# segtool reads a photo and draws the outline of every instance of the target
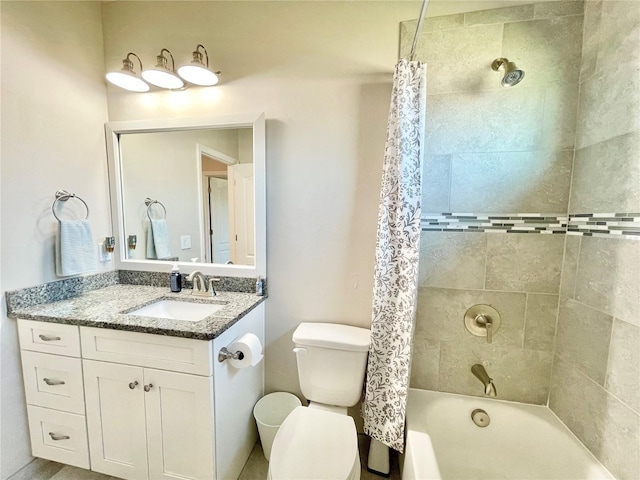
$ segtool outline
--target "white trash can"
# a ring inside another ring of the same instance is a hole
[[[267,395],[260,399],[254,407],[253,412],[256,421],[265,458],[269,461],[273,441],[280,426],[289,414],[297,407],[302,405],[300,400],[295,395],[285,392],[276,392]]]

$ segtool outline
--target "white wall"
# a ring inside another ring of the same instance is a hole
[[[111,235],[103,123],[107,120],[100,5],[95,2],[2,2],[1,37],[2,47],[1,190],[1,270],[3,291],[26,287],[55,280],[53,249],[56,223],[51,211],[55,190],[63,188],[82,196],[91,209],[90,219],[95,238]],[[31,460],[15,320],[7,318],[3,297],[1,358],[2,362],[2,432],[0,477],[6,478]],[[100,268],[113,268],[108,263]]]

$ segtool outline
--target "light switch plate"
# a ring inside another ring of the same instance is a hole
[[[191,236],[189,235],[183,235],[180,237],[181,245],[181,249],[185,250],[191,248]]]

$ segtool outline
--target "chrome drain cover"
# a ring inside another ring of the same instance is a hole
[[[486,411],[482,409],[474,409],[471,414],[471,418],[476,425],[483,428],[488,426],[490,423],[490,418]]]

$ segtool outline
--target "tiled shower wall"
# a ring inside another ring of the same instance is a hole
[[[640,239],[571,236],[567,237],[560,297],[560,308],[549,406],[618,479],[640,479]],[[576,153],[569,209],[570,213],[640,212],[640,1],[586,1],[583,57],[576,142]]]
[[[416,59],[427,62],[427,153],[423,183],[423,212],[490,214],[534,213],[566,217],[569,199],[577,109],[583,23],[583,2],[555,2],[428,18],[419,41]],[[411,384],[416,387],[482,396],[482,385],[469,371],[474,363],[483,363],[496,383],[500,398],[538,404],[547,403],[552,366],[565,234],[425,231],[421,232],[420,281]],[[502,326],[489,346],[485,338],[472,336],[464,327],[463,314],[473,304],[491,304],[501,312]],[[504,55],[525,70],[525,81],[510,90],[499,85],[502,74],[491,71],[491,61]],[[407,55],[415,28],[415,21],[402,23],[401,53]]]
[[[618,479],[640,479],[640,242],[637,222],[633,229],[618,226],[640,217],[640,1],[590,0],[583,2],[561,1],[427,19],[416,57],[428,64],[427,141],[422,212],[431,212],[423,223],[420,262],[420,288],[411,382],[413,387],[481,395],[481,385],[470,373],[471,364],[483,363],[496,382],[500,398],[547,404]],[[616,218],[605,227],[580,217],[580,231],[598,228],[613,230],[599,235],[576,235],[571,221],[568,234],[498,233],[488,221],[457,220],[472,215],[506,218],[490,222],[513,223],[516,212],[536,213],[548,218],[590,214]],[[461,316],[475,303],[491,303],[501,312],[503,324],[492,346],[465,331]],[[498,87],[499,75],[488,69],[492,59],[505,55],[526,71],[525,80],[513,90]],[[401,51],[407,55],[415,28],[415,21],[402,24]]]

